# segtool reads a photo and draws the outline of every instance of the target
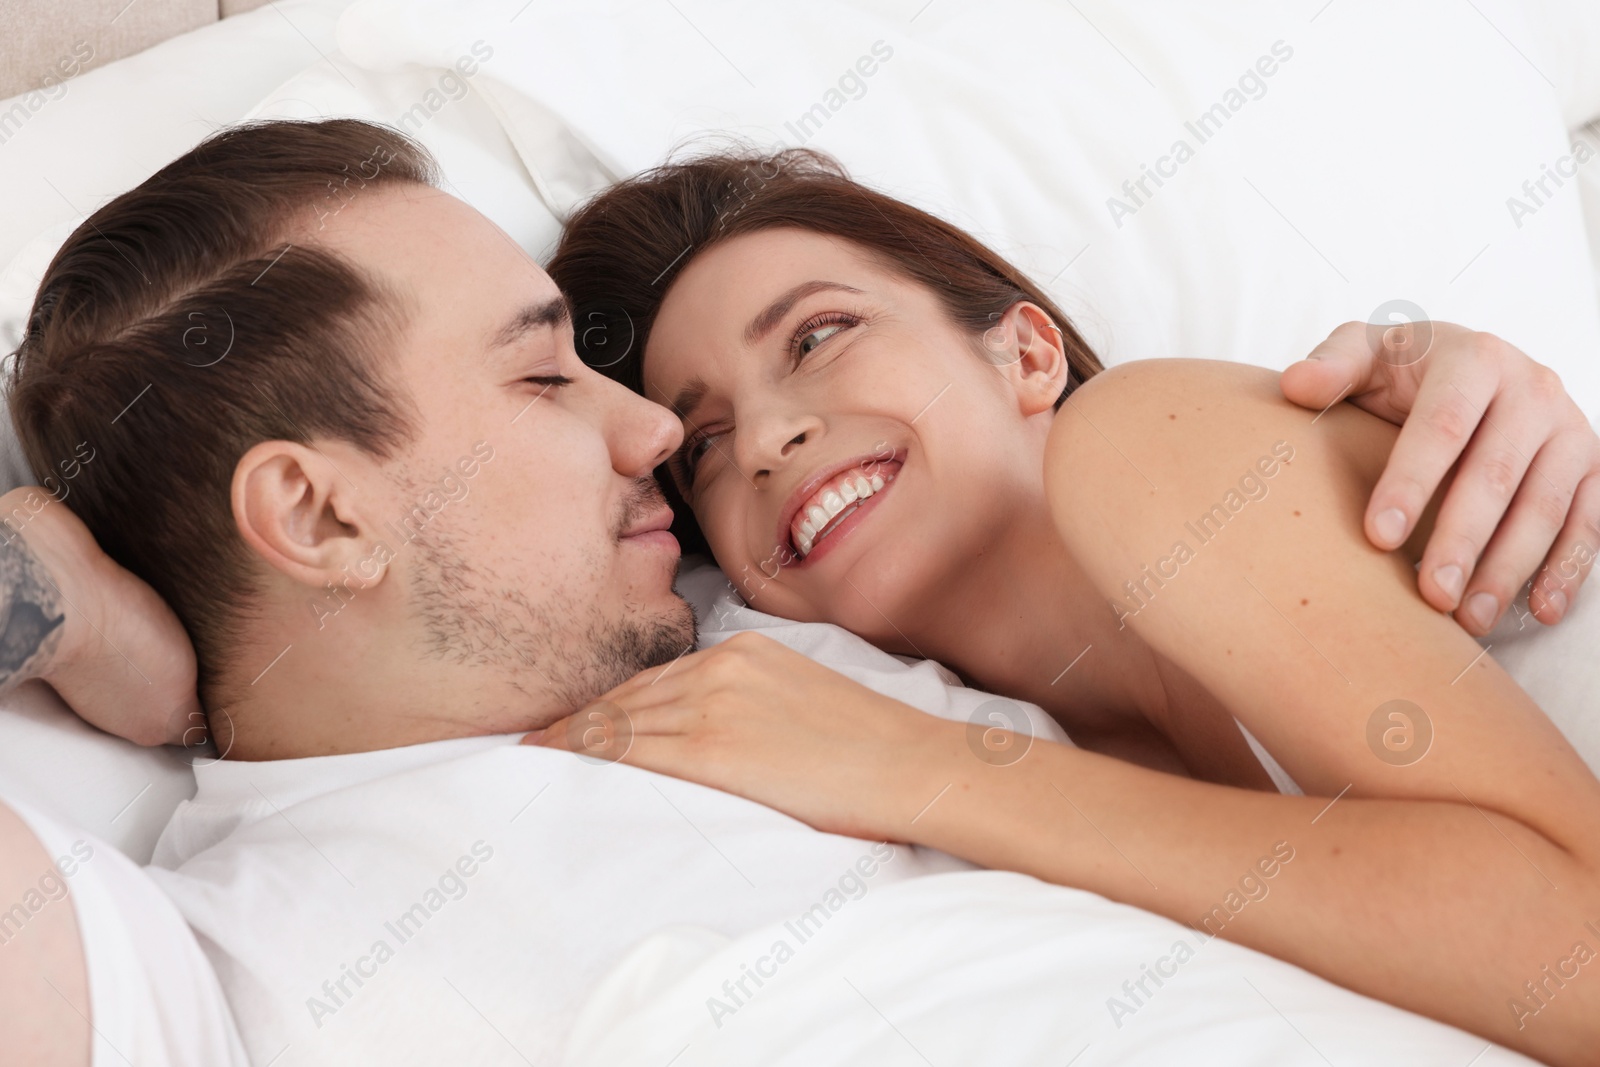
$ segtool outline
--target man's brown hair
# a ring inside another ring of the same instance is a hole
[[[95,212],[70,236],[46,270],[9,376],[11,411],[25,455],[37,474],[52,472],[85,441],[95,457],[73,480],[68,501],[109,556],[150,584],[174,609],[195,642],[203,695],[226,661],[253,592],[251,556],[233,521],[230,490],[236,463],[261,441],[338,438],[385,458],[412,436],[410,401],[387,385],[381,351],[404,322],[399,301],[354,264],[316,243],[316,232],[347,203],[379,185],[437,183],[436,166],[426,150],[396,130],[354,120],[264,122],[225,129]]]
[[[767,229],[789,226],[852,241],[895,272],[929,289],[949,316],[976,337],[997,323],[1002,313],[1021,300],[1042,307],[1060,331],[1070,375],[1057,404],[1102,367],[1099,359],[1052,300],[1020,270],[964,230],[913,206],[853,181],[834,158],[812,149],[788,149],[774,153],[737,149],[664,165],[609,188],[589,201],[569,219],[548,271],[573,306],[578,354],[603,373],[642,394],[644,346],[668,289],[693,258],[724,240]],[[657,474],[679,517],[673,528],[687,551],[707,551],[704,539],[664,469]]]

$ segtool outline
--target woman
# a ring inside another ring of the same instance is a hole
[[[1556,1064],[1583,1062],[1600,1030],[1600,984],[1547,979],[1594,955],[1600,923],[1600,785],[1538,708],[1456,623],[1425,605],[1411,586],[1430,514],[1390,553],[1367,543],[1359,512],[1394,444],[1394,428],[1348,405],[1310,414],[1281,401],[1272,373],[1232,364],[1151,360],[1104,372],[1067,319],[1014,269],[956,229],[852,183],[813,153],[672,165],[604,193],[575,217],[549,270],[574,302],[591,361],[680,413],[686,438],[667,475],[721,566],[754,608],[792,618],[837,622],[890,651],[939,659],[977,686],[1043,705],[1083,748],[1036,743],[1019,759],[968,746],[965,729],[872,693],[765,640],[745,635],[629,682],[603,698],[632,719],[631,763],[744,794],[832,831],[909,841],[1134,904],[1282,957],[1359,991],[1477,1032]],[[1214,907],[1242,873],[1281,846],[1297,857],[1268,905],[1238,920]],[[1423,590],[1455,607],[1468,575],[1424,567]],[[1557,542],[1558,559],[1594,549],[1579,509]],[[1256,737],[1293,779],[1281,796],[1251,748]],[[1561,478],[1588,453],[1553,449],[1538,458]],[[620,359],[598,348],[626,320],[638,334]],[[566,745],[569,731],[552,727],[538,741]],[[1523,544],[1496,543],[1490,554],[1523,554]]]

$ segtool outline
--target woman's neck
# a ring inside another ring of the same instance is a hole
[[[914,636],[919,650],[956,670],[970,684],[999,694],[1037,703],[1077,736],[1121,733],[1140,720],[1160,725],[1166,718],[1166,695],[1149,647],[1119,621],[1062,545],[1042,496],[1014,513],[997,540],[965,562],[958,577],[940,593],[938,605],[923,616],[938,621]]]

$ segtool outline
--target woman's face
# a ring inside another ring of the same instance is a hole
[[[694,259],[671,286],[645,351],[645,395],[671,407],[683,421],[686,442],[670,466],[721,567],[753,607],[791,619],[833,621],[890,647],[905,645],[920,618],[960,582],[977,554],[994,548],[1022,496],[1040,493],[1041,423],[1017,395],[1015,364],[985,355],[976,337],[950,319],[931,291],[887,268],[851,242],[787,227],[731,238]]]

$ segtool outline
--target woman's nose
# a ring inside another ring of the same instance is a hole
[[[748,423],[742,424],[735,436],[735,448],[746,453],[735,458],[754,480],[782,468],[807,441],[815,442],[821,431],[820,421],[813,416],[800,416],[781,416],[770,419],[767,424],[750,427]]]

